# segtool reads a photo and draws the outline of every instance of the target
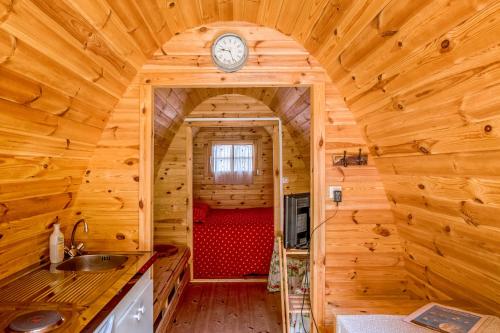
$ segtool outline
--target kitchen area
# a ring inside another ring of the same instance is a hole
[[[75,234],[79,224],[84,224],[83,230],[88,231],[88,225],[83,219],[74,224],[70,245],[64,249],[64,260],[53,263],[45,257],[40,263],[27,268],[5,279],[0,282],[0,331],[5,332],[94,332],[98,333],[165,332],[170,321],[183,289],[189,281],[188,259],[190,255],[187,248],[170,245],[158,246],[154,251],[120,252],[84,252],[84,243],[75,244]]]

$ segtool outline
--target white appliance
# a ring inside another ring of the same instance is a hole
[[[423,327],[421,327],[402,321],[406,316],[394,315],[336,315],[337,328],[336,333],[431,333],[431,331]]]
[[[151,269],[144,274],[115,308],[93,333],[153,333],[153,283],[151,279]]]

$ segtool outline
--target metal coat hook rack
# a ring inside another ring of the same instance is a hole
[[[368,154],[362,152],[362,149],[360,148],[357,154],[349,154],[345,149],[343,155],[334,155],[333,158],[333,164],[336,166],[341,166],[345,167],[357,165],[359,166],[368,164]]]

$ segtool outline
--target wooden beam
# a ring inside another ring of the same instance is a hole
[[[325,275],[325,259],[326,255],[325,240],[325,226],[320,224],[325,220],[325,210],[324,197],[326,192],[325,187],[325,128],[324,124],[325,104],[325,83],[320,84],[314,84],[311,89],[311,169],[311,229],[313,233],[310,246],[311,260],[310,264],[311,280],[310,290],[311,296],[311,310],[320,332],[323,332],[324,322]],[[312,323],[311,332],[318,332],[315,327],[314,323]]]
[[[275,235],[280,236],[282,235],[281,230],[281,215],[280,211],[281,207],[281,199],[282,195],[281,190],[281,175],[282,171],[280,165],[280,134],[279,127],[275,125],[273,128],[273,134],[272,138],[273,142],[273,189],[274,197],[273,201],[274,213],[274,227]]]
[[[187,207],[186,218],[187,226],[187,245],[192,254],[193,252],[193,134],[192,127],[186,126],[185,130],[186,132],[186,178],[187,200]],[[189,258],[190,276],[192,281],[194,279],[193,262],[193,254]]]
[[[147,251],[151,251],[153,247],[152,195],[153,183],[153,137],[154,133],[153,128],[153,91],[151,85],[141,85],[140,90],[140,142],[139,185],[139,250]]]
[[[190,121],[189,118],[186,118],[186,125],[194,127],[255,127],[274,126],[278,120],[252,120],[230,121],[223,120],[205,121]]]
[[[327,75],[322,71],[309,71],[299,72],[295,71],[277,72],[269,72],[269,70],[261,72],[247,72],[243,71],[235,73],[222,73],[218,71],[211,71],[203,72],[199,71],[193,72],[162,72],[157,70],[150,70],[144,69],[138,76],[143,84],[164,85],[168,82],[171,83],[175,82],[176,87],[193,88],[199,87],[201,88],[222,86],[227,87],[244,87],[255,86],[256,81],[261,86],[307,86],[316,83],[330,81]]]

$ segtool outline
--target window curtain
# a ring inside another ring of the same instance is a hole
[[[220,184],[230,184],[232,176],[232,167],[233,149],[232,145],[217,144],[212,146],[212,166],[214,177],[215,183]]]
[[[212,170],[214,177],[215,184],[251,184],[253,180],[253,145],[249,144],[229,145],[231,144],[214,144],[212,147],[212,157],[211,155]]]
[[[247,144],[243,145],[233,145],[234,157],[233,184],[251,184],[253,179],[253,145]]]

